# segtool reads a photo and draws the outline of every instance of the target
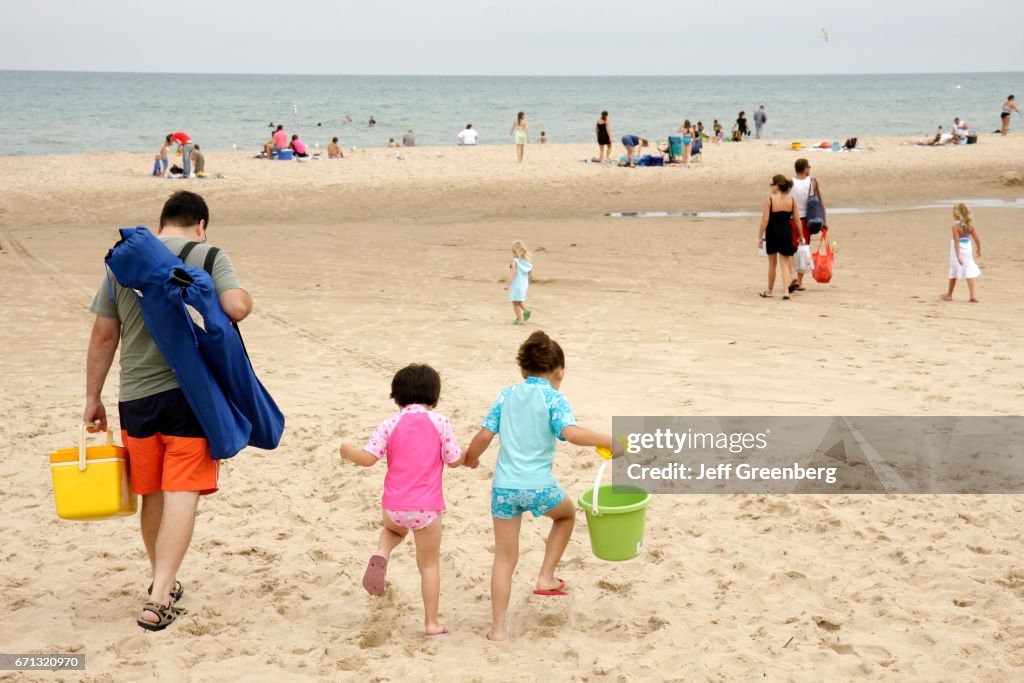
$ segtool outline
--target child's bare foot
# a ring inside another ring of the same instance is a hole
[[[497,630],[493,628],[486,634],[486,638],[491,641],[500,642],[506,640],[507,636],[504,630]]]
[[[970,297],[969,302],[974,303],[979,303],[979,300],[976,298],[971,298]]]
[[[951,295],[947,294],[940,295],[940,300],[949,302],[953,300]]]

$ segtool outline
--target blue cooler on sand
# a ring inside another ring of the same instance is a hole
[[[831,151],[836,152],[840,151],[841,146],[839,142],[838,141],[834,141],[831,145]]]
[[[290,149],[280,149],[277,154],[277,160],[293,160],[293,151]]]
[[[669,144],[669,154],[674,157],[683,156],[683,145],[681,136],[669,136],[668,140]]]

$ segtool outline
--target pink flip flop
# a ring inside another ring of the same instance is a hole
[[[532,594],[544,596],[566,596],[567,592],[565,591],[566,583],[564,580],[558,579],[559,585],[557,588],[549,590],[543,590],[535,589]]]
[[[386,585],[386,576],[388,561],[387,557],[382,553],[376,551],[370,558],[362,580],[362,585],[370,594],[379,595],[384,593]]]

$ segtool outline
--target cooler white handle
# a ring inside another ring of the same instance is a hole
[[[86,470],[87,450],[86,446],[87,430],[91,425],[83,423],[81,427],[80,437],[78,462],[79,470],[83,472]],[[106,431],[106,445],[113,445],[113,435],[112,430],[109,426]]]
[[[599,515],[598,496],[599,488],[606,468],[610,461],[605,459],[601,464],[598,470],[593,490],[592,505],[592,515]]]

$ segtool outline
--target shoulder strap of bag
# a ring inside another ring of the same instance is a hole
[[[217,256],[221,250],[217,247],[210,246],[204,261],[203,269],[212,276],[212,268]],[[199,243],[191,241],[187,243],[179,254],[179,258],[184,262],[187,257]],[[232,321],[232,325],[237,332],[242,343],[243,350],[248,358],[248,353],[241,336],[241,333],[237,323]]]
[[[212,270],[216,257],[221,250],[217,247],[210,247],[205,258],[203,268],[206,272],[212,276]],[[199,243],[190,240],[184,247],[178,255],[180,259],[184,262]]]
[[[220,251],[219,247],[210,247],[209,251],[208,251],[204,261],[204,270],[212,276],[212,271],[215,260]]]
[[[184,262],[193,249],[199,244],[193,241],[189,241],[184,247],[178,255],[180,259]]]
[[[816,184],[814,177],[810,177],[809,190],[808,197],[816,196],[815,188]]]

